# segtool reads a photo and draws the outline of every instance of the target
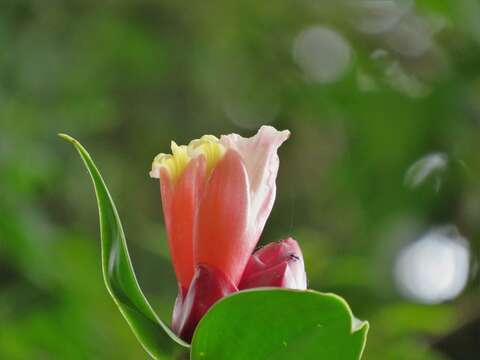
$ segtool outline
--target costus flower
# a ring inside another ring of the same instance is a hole
[[[278,148],[289,136],[289,131],[279,131],[269,126],[262,126],[256,135],[250,138],[244,138],[236,134],[224,135],[219,139],[209,134],[180,146],[172,141],[171,154],[159,154],[154,159],[150,176],[159,179],[164,216],[170,253],[179,288],[172,319],[172,328],[183,340],[190,341],[196,326],[203,316],[214,303],[230,293],[245,289],[260,287],[279,287],[299,289],[306,289],[306,278],[302,253],[296,241],[291,238],[267,245],[254,252],[273,206],[276,194],[276,179],[279,167]]]

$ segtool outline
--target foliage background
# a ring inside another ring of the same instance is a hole
[[[304,248],[310,288],[338,293],[347,299],[357,316],[372,323],[365,359],[473,359],[480,335],[479,288],[475,262],[480,243],[480,143],[480,4],[474,0],[299,1],[188,2],[141,0],[106,1],[6,0],[0,4],[0,359],[136,359],[146,357],[105,290],[101,279],[97,215],[94,195],[85,171],[73,149],[55,138],[58,131],[72,134],[87,146],[104,175],[122,216],[135,268],[149,298],[164,319],[169,319],[177,289],[168,257],[157,184],[146,175],[154,154],[167,151],[171,138],[184,143],[203,134],[241,133],[247,137],[263,122],[292,130],[293,137],[282,147],[277,201],[262,241],[273,241],[292,234]],[[399,249],[432,226],[454,224],[470,243],[472,271],[463,294],[450,301],[430,306],[405,297],[395,284],[393,265]],[[339,34],[348,56],[338,50],[339,40],[308,55],[316,61],[305,64],[294,50],[299,34],[315,25]],[[448,165],[416,189],[405,185],[405,173],[421,156],[437,152],[447,154]]]

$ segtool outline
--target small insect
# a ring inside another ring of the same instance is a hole
[[[289,259],[289,260],[293,261],[297,261],[300,260],[300,256],[299,258],[296,254],[292,253],[288,255]]]

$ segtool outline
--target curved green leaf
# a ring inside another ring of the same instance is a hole
[[[355,322],[349,306],[343,299],[333,294],[324,294],[313,291],[300,291],[281,289],[255,289],[234,294],[225,298],[212,307],[202,320],[197,328],[192,341],[192,359],[237,360],[235,359],[264,360],[298,359],[313,360],[355,360],[361,357],[365,344],[369,325],[365,321],[356,326],[351,325]]]
[[[172,354],[179,352],[190,346],[177,337],[159,318],[153,310],[142,292],[135,275],[128,251],[124,234],[118,213],[110,194],[96,166],[85,148],[76,140],[66,134],[59,134],[59,136],[70,142],[76,148],[85,164],[92,179],[96,194],[100,221],[102,264],[102,270],[105,284],[111,296],[139,341],[148,353],[155,359],[171,359]]]

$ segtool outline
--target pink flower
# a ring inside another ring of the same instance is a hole
[[[175,305],[172,324],[173,330],[186,341],[190,341],[196,326],[204,314],[216,301],[235,291],[255,287],[271,286],[300,289],[306,289],[306,279],[302,254],[295,240],[290,238],[278,243],[272,243],[253,253],[273,206],[276,193],[276,178],[279,166],[277,149],[289,136],[289,131],[279,131],[269,126],[262,126],[255,136],[246,139],[236,134],[223,136],[219,139],[209,134],[180,147],[172,141],[172,155],[158,154],[152,165],[151,177],[160,179],[161,195],[170,251],[179,287],[179,292]]]

